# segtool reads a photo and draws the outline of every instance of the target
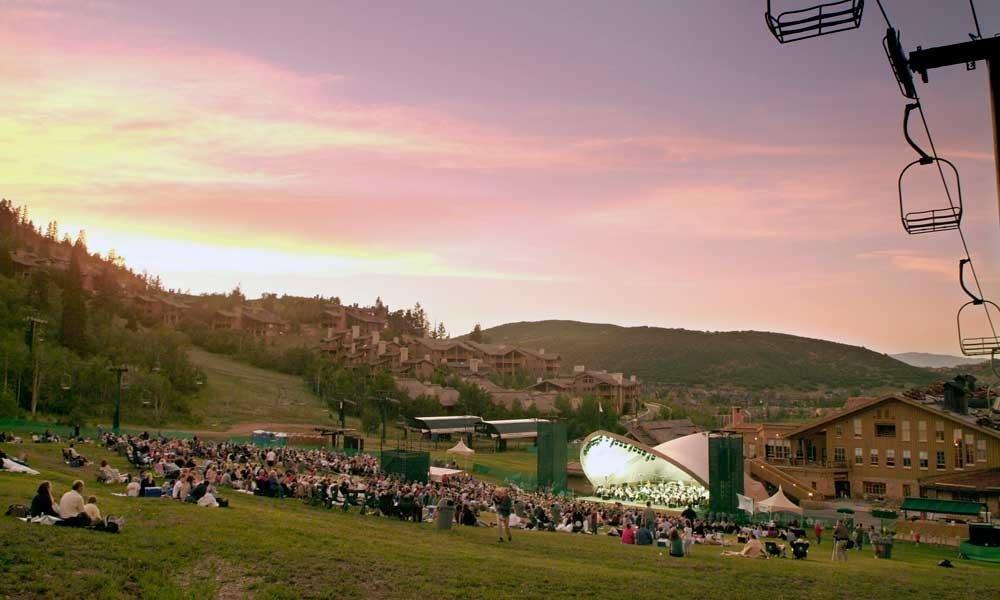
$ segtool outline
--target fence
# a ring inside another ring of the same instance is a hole
[[[47,430],[61,437],[69,437],[75,435],[74,427],[50,422],[35,421],[15,418],[16,419],[0,419],[0,431],[4,431],[28,434],[42,434]],[[189,439],[193,437],[193,432],[144,429],[121,428],[121,432],[133,435],[139,435],[145,431],[153,435],[162,435],[167,437]],[[110,427],[100,427],[80,426],[80,435],[84,437],[96,438],[103,432],[110,431]]]

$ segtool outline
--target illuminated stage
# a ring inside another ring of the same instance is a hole
[[[697,506],[708,502],[709,469],[708,464],[708,433],[697,433],[672,440],[651,448],[640,443],[606,431],[597,431],[588,436],[581,447],[580,463],[585,475],[594,489],[594,494],[586,499],[608,503],[619,502],[644,507],[646,500],[664,510],[682,510],[689,505]]]

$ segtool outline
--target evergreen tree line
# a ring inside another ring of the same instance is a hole
[[[106,259],[87,252],[85,232],[80,232],[75,241],[59,240],[58,223],[50,221],[44,233],[32,224],[25,207],[18,207],[6,199],[0,201],[0,417],[51,415],[68,424],[109,423],[114,403],[119,390],[117,376],[109,367],[126,363],[131,369],[123,378],[122,409],[125,422],[159,423],[190,419],[189,405],[204,377],[186,358],[187,338],[171,330],[141,327],[123,301],[120,277],[144,286],[143,279],[124,269],[122,260],[111,252]],[[11,252],[28,251],[42,258],[64,252],[69,247],[69,265],[65,271],[51,267],[35,267],[28,278],[16,277]],[[84,287],[85,269],[93,273],[93,293]]]

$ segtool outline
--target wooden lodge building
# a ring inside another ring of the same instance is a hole
[[[759,479],[782,484],[787,494],[800,497],[828,498],[843,497],[896,502],[911,497],[984,502],[992,512],[1000,512],[1000,422],[990,415],[989,409],[972,414],[963,400],[945,401],[933,397],[917,400],[900,395],[889,395],[878,398],[853,398],[843,409],[812,422],[784,432],[771,432],[771,442],[765,441],[765,454],[746,457],[752,474]]]

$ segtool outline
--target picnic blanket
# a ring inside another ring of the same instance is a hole
[[[31,475],[38,475],[39,472],[25,465],[9,459],[3,459],[3,466],[4,470]]]

